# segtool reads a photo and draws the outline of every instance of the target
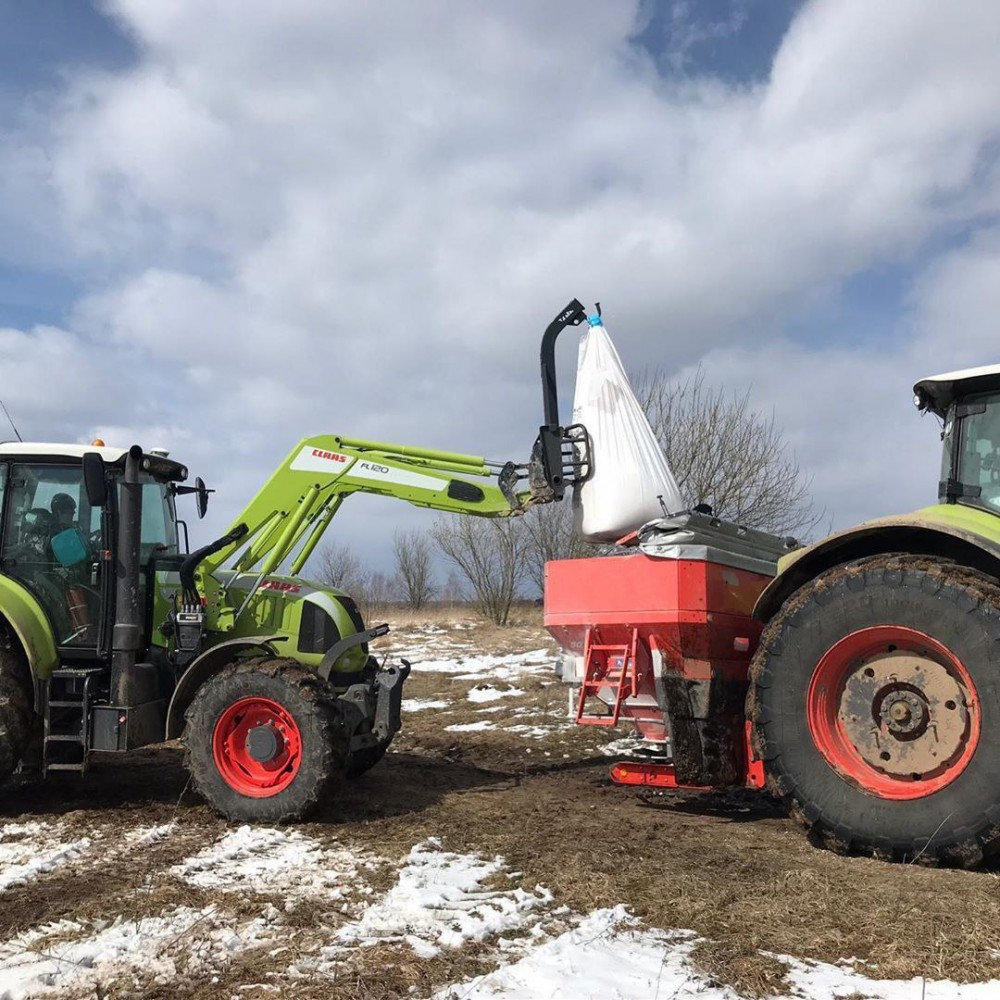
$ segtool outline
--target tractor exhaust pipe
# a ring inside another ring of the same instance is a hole
[[[111,696],[116,704],[125,706],[136,703],[135,669],[142,638],[142,611],[140,599],[140,551],[142,504],[142,486],[140,476],[142,468],[143,448],[134,444],[127,453],[120,496],[116,575],[115,620],[112,636],[112,657]]]

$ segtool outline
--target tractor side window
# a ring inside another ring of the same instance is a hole
[[[33,592],[52,623],[57,645],[92,646],[96,645],[101,595],[92,582],[94,531],[100,528],[100,512],[91,510],[82,487],[82,469],[78,466],[51,466],[16,464],[12,468],[8,488],[11,493],[3,533],[2,553],[3,571]]]
[[[959,479],[966,486],[979,486],[981,493],[974,502],[993,510],[1000,510],[1000,394],[993,393],[972,397],[961,402],[972,404],[985,404],[985,410],[980,413],[971,413],[962,419],[960,432]]]

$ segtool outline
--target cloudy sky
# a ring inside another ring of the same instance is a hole
[[[166,446],[219,489],[205,533],[222,527],[300,436],[330,431],[523,460],[541,420],[536,351],[543,326],[572,297],[602,302],[607,324],[628,367],[658,366],[680,375],[700,363],[710,383],[750,394],[755,407],[775,412],[834,527],[935,500],[938,428],[913,410],[909,386],[921,375],[1000,360],[996,334],[1000,294],[1000,7],[994,0],[648,0],[511,0],[501,3],[321,0],[0,0],[0,393],[26,437]],[[394,526],[426,524],[428,516],[394,501],[354,497],[331,530],[385,568]],[[566,401],[572,396],[573,344],[568,334],[560,356]]]

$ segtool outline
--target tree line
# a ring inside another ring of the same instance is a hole
[[[507,624],[514,603],[529,589],[535,595],[542,594],[546,561],[608,553],[608,547],[591,545],[575,533],[572,505],[568,496],[563,502],[535,507],[522,517],[489,519],[453,514],[439,518],[428,531],[398,531],[393,538],[394,569],[390,575],[367,567],[353,550],[342,543],[329,544],[317,553],[312,571],[319,581],[351,594],[368,620],[382,616],[389,604],[400,603],[418,611],[434,600],[467,601],[484,618],[499,625]],[[775,418],[750,408],[749,394],[730,394],[707,385],[701,369],[680,383],[669,380],[656,369],[635,379],[636,390],[688,506],[708,503],[719,518],[777,534],[807,536],[823,517],[810,498],[810,485]],[[440,555],[450,572],[446,582],[437,579],[434,571]]]

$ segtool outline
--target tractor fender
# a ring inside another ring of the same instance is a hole
[[[966,527],[952,523],[940,513],[943,508],[932,508],[912,514],[875,520],[832,535],[781,560],[778,574],[759,596],[753,611],[754,619],[767,623],[792,594],[827,570],[839,565],[875,555],[895,553],[930,556],[950,560],[981,571],[995,578],[1000,578],[1000,543]],[[995,520],[996,515],[983,513],[983,517]]]
[[[59,662],[51,623],[39,603],[29,590],[10,577],[0,575],[0,615],[8,623],[20,642],[33,677],[36,681],[47,679]]]
[[[278,655],[272,643],[284,641],[288,636],[273,635],[267,636],[234,638],[213,646],[195,658],[178,681],[168,707],[164,739],[176,739],[182,734],[184,726],[184,716],[201,684],[228,664],[240,653],[257,650],[268,656]]]

